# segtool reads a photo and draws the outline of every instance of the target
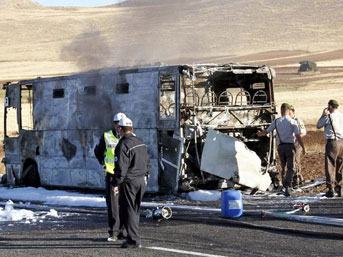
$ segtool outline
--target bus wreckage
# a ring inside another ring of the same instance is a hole
[[[3,84],[6,91],[4,123],[4,147],[7,184],[18,185],[98,189],[104,189],[104,172],[94,156],[93,150],[103,133],[110,128],[113,115],[118,112],[123,112],[133,120],[135,133],[147,144],[152,166],[150,172],[147,191],[165,193],[169,194],[202,188],[212,189],[227,188],[237,184],[259,190],[265,190],[272,184],[278,184],[275,153],[275,136],[257,138],[256,132],[267,127],[275,118],[276,113],[273,88],[274,70],[266,66],[252,66],[236,64],[218,65],[187,65],[152,67],[129,69],[106,69],[67,76],[35,79]]]

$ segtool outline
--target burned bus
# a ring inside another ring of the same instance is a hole
[[[104,189],[104,172],[94,156],[94,148],[105,131],[110,129],[113,115],[118,112],[123,112],[133,120],[135,134],[147,144],[151,163],[151,167],[147,190],[151,192],[174,193],[180,190],[192,190],[196,188],[223,188],[238,184],[264,190],[276,179],[275,136],[257,138],[256,132],[267,127],[273,120],[276,113],[273,86],[274,70],[266,66],[252,66],[236,64],[219,65],[207,64],[205,65],[184,65],[121,69],[106,69],[66,76],[33,79],[3,84],[5,91],[4,144],[6,175],[8,184],[18,185],[97,189]]]

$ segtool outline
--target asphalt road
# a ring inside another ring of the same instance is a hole
[[[141,218],[142,249],[120,249],[121,242],[109,242],[105,241],[107,234],[106,215],[102,208],[85,213],[75,213],[62,218],[50,218],[42,223],[27,224],[12,222],[0,223],[0,256],[47,256],[51,257],[64,256],[343,256],[343,228],[312,224],[307,224],[254,215],[245,215],[237,220],[223,219],[217,215],[188,212],[175,212],[173,217],[169,220],[158,221]],[[342,212],[342,199],[336,199],[313,204],[310,215],[322,215],[339,218],[343,217]],[[264,208],[275,206],[274,202],[260,199],[258,205]],[[253,204],[246,203],[246,210],[256,210],[256,200]]]

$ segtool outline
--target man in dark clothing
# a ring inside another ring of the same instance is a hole
[[[105,193],[108,216],[109,232],[108,230],[109,236],[106,241],[116,241],[124,237],[123,233],[124,227],[120,220],[119,203],[119,195],[115,195],[111,187],[111,181],[113,180],[115,157],[115,148],[119,141],[118,123],[121,118],[126,117],[124,113],[117,113],[113,119],[113,128],[110,130],[105,132],[104,134],[100,139],[99,144],[95,147],[94,152],[97,159],[100,165],[104,166],[105,173],[106,195]]]
[[[137,248],[141,247],[141,240],[139,234],[139,220],[140,214],[139,212],[141,203],[146,187],[146,177],[149,171],[150,163],[147,151],[147,147],[142,140],[132,134],[133,126],[132,122],[129,118],[124,118],[119,121],[119,130],[121,138],[115,150],[115,175],[112,181],[113,190],[116,195],[119,191],[120,193],[119,199],[124,225],[127,231],[127,241],[122,244],[121,248]]]

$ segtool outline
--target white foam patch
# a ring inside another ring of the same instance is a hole
[[[24,219],[28,221],[34,219],[34,213],[31,211],[23,209],[15,210],[13,207],[13,202],[10,200],[6,202],[5,209],[1,208],[0,211],[0,221],[17,221],[24,220]]]
[[[59,190],[47,190],[43,188],[34,188],[30,187],[24,188],[13,188],[11,189],[3,187],[0,187],[0,197],[6,200],[10,199],[20,201],[38,201],[50,205],[74,206],[95,207],[106,207],[105,199],[103,196],[87,194],[83,194],[63,191]]]
[[[220,191],[212,190],[200,190],[193,192],[189,192],[188,195],[189,199],[195,201],[215,201],[220,200],[221,196],[221,192]]]
[[[47,216],[49,216],[53,217],[58,218],[59,216],[57,211],[53,209],[50,209],[49,213],[47,213]]]
[[[69,214],[61,215],[59,215],[57,211],[53,209],[50,209],[49,212],[40,211],[34,212],[30,210],[22,209],[16,209],[15,210],[13,201],[9,200],[8,200],[5,205],[5,209],[0,207],[0,222],[9,221],[17,221],[15,222],[21,221],[22,223],[29,224],[39,222],[44,222],[42,221],[48,217],[59,218],[63,216],[69,216]],[[12,224],[8,224],[9,227]]]

